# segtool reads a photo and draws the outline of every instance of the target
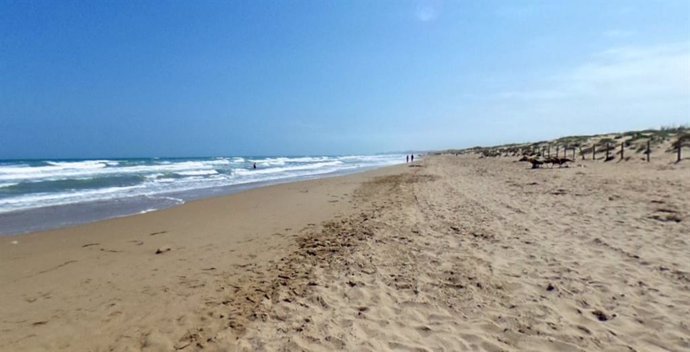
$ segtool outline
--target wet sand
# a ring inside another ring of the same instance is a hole
[[[412,167],[405,165],[349,176],[268,187],[231,196],[195,202],[173,209],[56,231],[0,239],[0,350],[194,351],[209,350],[494,351],[542,350],[547,351],[682,351],[690,348],[690,171],[689,163],[579,162],[568,168],[530,170],[528,164],[515,162],[516,158],[485,158],[469,155],[430,157]]]

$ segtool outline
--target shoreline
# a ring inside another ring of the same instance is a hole
[[[397,173],[407,169],[407,164],[380,168],[350,175],[272,185],[230,195],[193,201],[180,206],[143,214],[111,219],[67,228],[0,237],[0,316],[12,318],[0,321],[0,350],[8,349],[16,351],[104,349],[108,346],[131,346],[136,350],[145,349],[140,340],[144,339],[151,350],[171,350],[174,342],[157,343],[157,336],[180,336],[200,325],[209,330],[227,328],[227,319],[209,321],[205,311],[211,301],[226,301],[234,287],[250,288],[257,284],[251,276],[269,270],[296,248],[296,239],[306,232],[319,231],[323,222],[349,216],[354,210],[352,203],[353,194],[361,184],[375,177]],[[131,342],[126,336],[137,336]]]
[[[382,168],[399,166],[401,164],[391,165],[362,167],[355,169],[341,170],[328,173],[291,177],[280,179],[237,184],[227,186],[203,188],[185,191],[159,194],[153,196],[115,199],[106,201],[92,201],[80,203],[43,207],[0,214],[0,223],[4,223],[0,230],[0,238],[19,236],[39,232],[71,228],[77,226],[149,213],[177,207],[195,201],[227,196],[255,189],[284,184],[351,175],[362,173]],[[43,222],[39,224],[30,223],[39,217]]]

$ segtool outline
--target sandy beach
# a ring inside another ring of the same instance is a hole
[[[167,210],[54,231],[0,238],[0,351],[255,351],[343,350],[354,351],[687,351],[690,342],[690,163],[674,164],[660,158],[649,164],[636,160],[621,162],[578,161],[567,168],[532,169],[515,158],[464,156],[430,156],[421,162],[346,176],[273,186],[196,202]]]
[[[9,1],[0,7],[0,352],[214,352],[294,351],[411,352],[690,352],[690,1],[181,1]]]

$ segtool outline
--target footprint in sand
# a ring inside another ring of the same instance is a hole
[[[165,253],[170,251],[173,249],[169,246],[165,246],[158,248],[155,253],[157,255]]]
[[[682,219],[679,213],[672,209],[662,208],[658,208],[660,209],[656,209],[656,214],[652,215],[648,218],[663,222],[672,222],[681,223]]]
[[[595,310],[591,312],[599,321],[603,322],[607,321],[611,319],[607,314],[600,310]]]

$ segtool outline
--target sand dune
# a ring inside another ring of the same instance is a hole
[[[359,175],[273,187],[196,203],[171,210],[49,233],[9,238],[2,241],[0,350],[173,350],[310,351],[333,350],[366,351],[685,351],[690,349],[690,196],[690,168],[687,164],[579,162],[571,167],[533,170],[512,158],[485,158],[469,155],[430,157],[414,167],[393,167]]]

